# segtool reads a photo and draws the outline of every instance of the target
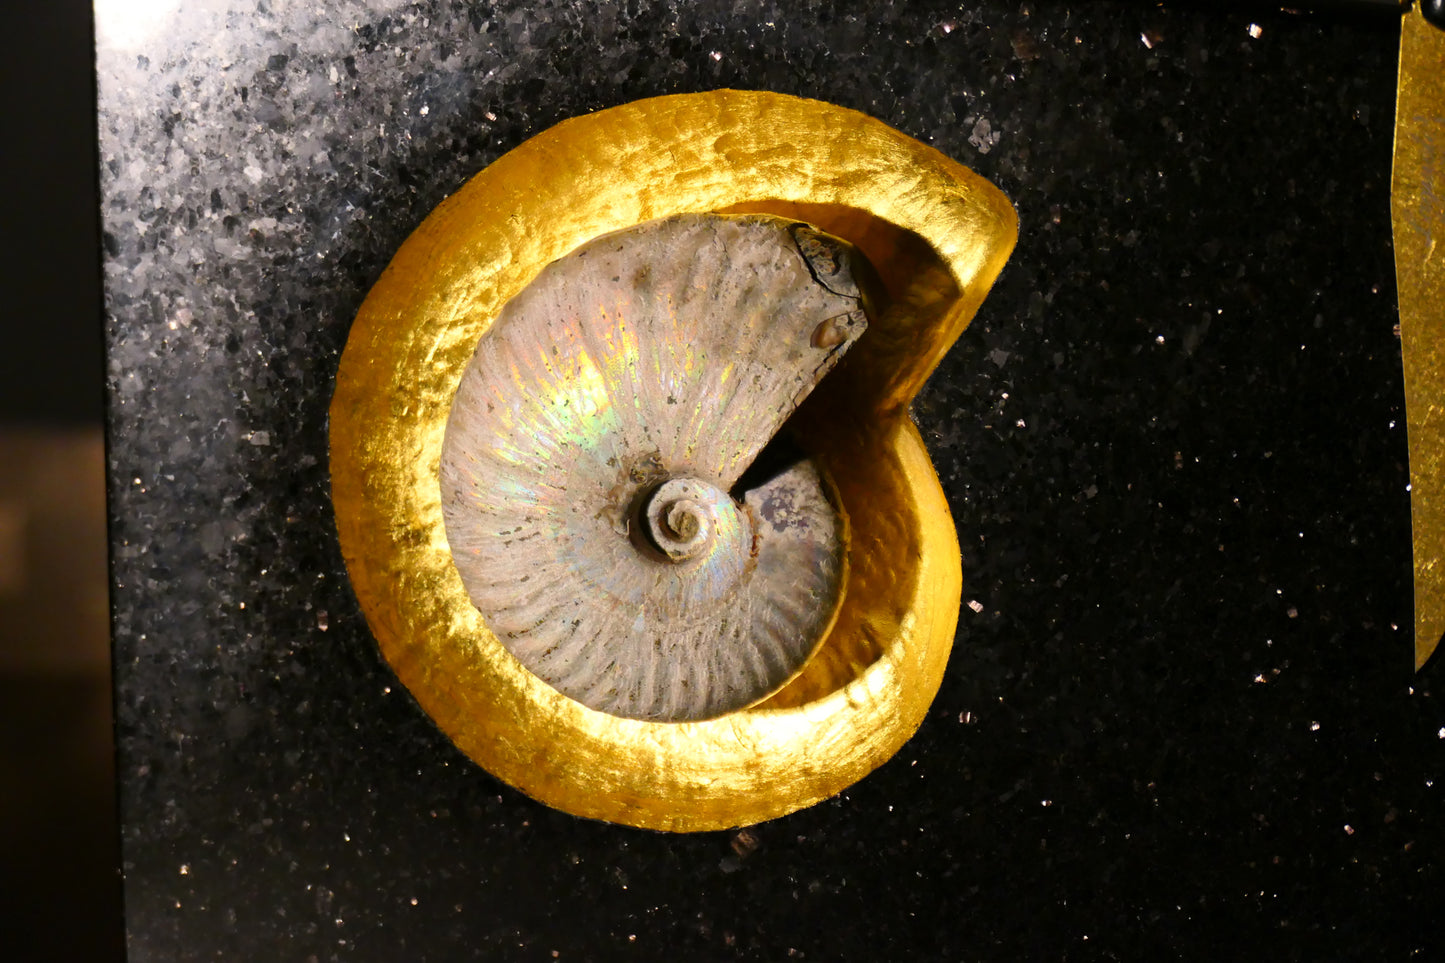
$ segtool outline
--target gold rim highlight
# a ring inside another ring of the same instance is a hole
[[[385,658],[424,709],[461,750],[497,777],[550,806],[581,816],[652,829],[697,832],[751,824],[808,806],[839,792],[891,757],[918,727],[940,683],[957,622],[962,575],[954,524],[922,440],[906,414],[907,403],[969,321],[1013,248],[1018,224],[1011,206],[997,189],[943,155],[857,112],[814,101],[761,92],[719,91],[636,102],[558,124],[501,158],[437,208],[406,242],[363,303],[343,355],[330,412],[333,498],[342,551],[356,594]],[[647,723],[588,710],[527,672],[493,636],[467,596],[450,555],[443,524],[438,470],[450,404],[474,347],[504,304],[551,262],[598,235],[671,214],[708,211],[773,213],[809,221],[860,246],[877,268],[892,302],[801,413],[815,454],[836,484],[851,526],[849,573],[838,621],[816,655],[784,689],[759,705],[701,722]]]

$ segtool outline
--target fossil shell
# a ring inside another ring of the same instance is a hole
[[[838,607],[845,563],[845,525],[815,467],[805,459],[758,457],[800,402],[866,328],[855,272],[858,255],[849,245],[802,224],[765,216],[679,215],[598,238],[548,266],[506,306],[479,344],[455,396],[443,450],[441,480],[447,538],[466,591],[500,640],[529,670],[563,693],[592,708],[620,716],[665,721],[703,719],[749,705],[786,683],[822,639]]]

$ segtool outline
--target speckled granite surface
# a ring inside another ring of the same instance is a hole
[[[133,960],[788,959],[1428,959],[1442,879],[1445,709],[1431,693],[1440,669],[1412,677],[1407,471],[1388,215],[1395,39],[1387,22],[1318,20],[1136,3],[824,4],[343,3],[316,5],[218,0],[177,12],[102,0],[98,16],[118,737],[129,950]],[[967,602],[948,675],[928,721],[895,760],[835,801],[737,835],[663,836],[581,821],[541,808],[475,768],[439,735],[382,663],[346,582],[329,511],[326,406],[351,317],[391,254],[434,205],[501,153],[562,118],[643,96],[721,86],[775,89],[853,106],[938,147],[998,183],[1019,207],[1022,240],[1002,280],[916,407],[961,530]]]

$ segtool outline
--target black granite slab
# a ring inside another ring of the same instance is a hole
[[[673,3],[227,2],[120,18],[102,0],[99,56],[118,741],[128,937],[132,960],[1431,959],[1442,880],[1445,709],[1431,693],[1440,670],[1412,676],[1408,479],[1388,211],[1396,34],[1391,22],[1141,3]],[[1020,210],[1021,243],[984,309],[916,404],[964,545],[965,607],[949,672],[927,722],[896,759],[837,799],[739,835],[668,836],[582,821],[541,807],[482,773],[440,736],[382,662],[346,581],[329,504],[325,413],[353,313],[393,252],[434,205],[507,149],[563,118],[645,96],[724,86],[782,90],[859,108],[961,160],[1001,186]]]

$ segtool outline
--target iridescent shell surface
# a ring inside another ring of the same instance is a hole
[[[441,483],[447,538],[464,586],[493,631],[523,666],[566,695],[598,711],[640,719],[680,721],[708,718],[749,705],[775,691],[796,672],[828,631],[840,599],[846,552],[845,524],[816,469],[804,458],[756,459],[800,402],[866,328],[851,246],[796,222],[761,216],[681,215],[600,237],[553,263],[506,306],[476,349],[454,401],[443,448]]]

